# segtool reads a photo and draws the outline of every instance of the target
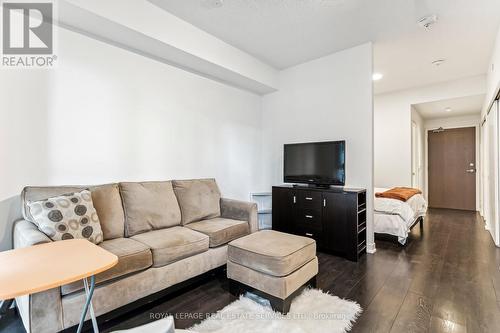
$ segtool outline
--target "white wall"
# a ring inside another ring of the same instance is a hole
[[[347,143],[347,185],[367,188],[371,200],[373,184],[373,147],[372,44],[367,44],[282,71],[279,78],[284,85],[282,91],[264,98],[153,60],[67,30],[58,29],[58,66],[50,70],[3,70],[0,79],[0,161],[0,251],[11,247],[12,222],[20,217],[19,193],[24,185],[92,184],[110,182],[209,177],[216,177],[224,196],[247,200],[250,192],[266,190],[281,181],[283,142],[345,139]],[[372,216],[368,215],[368,247],[373,250]],[[369,199],[368,208],[372,211],[372,203]]]
[[[374,99],[374,179],[375,187],[387,188],[393,186],[407,186],[411,185],[411,105],[404,96],[400,96],[396,94],[386,94],[384,95],[376,95]]]
[[[0,250],[10,248],[11,221],[19,215],[17,196],[24,185],[92,184],[128,180],[152,180],[182,178],[216,177],[224,196],[248,200],[249,192],[260,189],[262,136],[261,117],[261,97],[181,70],[60,28],[59,34],[58,67],[52,71],[36,70],[4,70],[0,76],[0,98],[2,105],[0,112],[0,241]]]
[[[444,129],[470,127],[475,127],[475,142],[476,146],[475,151],[476,155],[475,159],[476,163],[476,209],[480,210],[481,190],[481,161],[480,157],[481,153],[480,116],[479,109],[476,115],[470,115],[430,119],[425,121],[425,164],[425,170],[428,170],[428,131],[442,127]],[[427,200],[428,196],[428,178],[426,174],[425,181],[424,194]]]
[[[491,58],[489,66],[487,70],[487,90],[486,94],[485,103],[483,106],[481,114],[483,119],[489,110],[491,105],[496,97],[500,89],[500,28],[499,30],[496,39],[493,52]]]
[[[425,129],[426,131],[442,127],[445,129],[448,128],[476,127],[479,126],[480,119],[479,109],[478,113],[469,115],[449,117],[430,119],[425,120]]]
[[[283,143],[335,140],[346,140],[346,185],[366,188],[368,192],[368,209],[372,213],[373,179],[373,108],[371,75],[372,71],[372,44],[366,44],[302,64],[285,70],[280,73],[280,90],[263,98],[264,160],[266,164],[264,170],[267,186],[283,183]],[[374,250],[372,222],[372,214],[368,216],[368,245]]]
[[[9,70],[3,69],[0,75],[0,100],[2,104],[0,111],[0,251],[11,248],[12,228],[12,223],[21,217],[19,192],[24,184],[46,183],[48,179],[47,158],[48,149],[47,144],[48,119],[47,114],[49,72],[41,70]]]
[[[424,87],[376,95],[374,101],[375,175],[375,186],[380,187],[403,186],[411,186],[411,105],[460,97],[484,94],[486,90],[486,76],[476,76]]]

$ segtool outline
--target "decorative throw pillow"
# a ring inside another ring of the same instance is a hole
[[[91,191],[87,190],[83,191],[64,195],[27,203],[32,217],[39,230],[55,241],[77,238],[86,239],[95,244],[102,242],[103,238],[100,222],[92,201]]]

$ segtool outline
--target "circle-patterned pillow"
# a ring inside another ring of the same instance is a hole
[[[50,198],[44,200],[29,202],[27,203],[30,214],[33,218],[39,230],[55,241],[75,238],[86,239],[95,244],[99,244],[103,239],[103,235],[98,216],[93,204],[90,190],[83,190],[83,191]]]

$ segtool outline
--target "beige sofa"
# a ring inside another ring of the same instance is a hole
[[[36,228],[26,203],[88,188],[92,191],[93,202],[100,220],[104,241],[98,245],[120,257],[115,267],[96,276],[97,283],[93,299],[94,308],[97,316],[101,315],[226,264],[228,242],[256,231],[258,227],[256,204],[221,198],[216,182],[212,179],[195,180],[111,184],[98,186],[36,187],[26,187],[22,193],[24,219],[16,223],[14,229],[14,247],[19,248],[52,241]],[[84,302],[83,283],[77,282],[68,285],[16,299],[18,308],[27,332],[42,333],[57,332],[77,324]]]

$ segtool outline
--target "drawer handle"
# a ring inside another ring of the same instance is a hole
[[[306,236],[312,237],[314,235],[311,233],[305,233]]]
[[[311,197],[305,197],[306,200],[310,200],[310,201],[314,199]]]
[[[306,218],[312,219],[314,217],[311,215],[305,215]]]

